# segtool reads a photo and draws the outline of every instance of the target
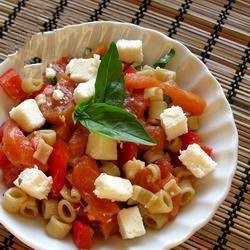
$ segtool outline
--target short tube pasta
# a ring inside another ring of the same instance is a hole
[[[148,114],[148,118],[151,119],[158,119],[159,121],[160,117],[160,114],[168,107],[166,102],[162,101],[151,101],[149,107]]]
[[[176,138],[169,143],[168,148],[169,150],[176,153],[180,151],[181,149],[182,143],[180,138],[178,137]]]
[[[150,191],[142,187],[137,185],[133,185],[133,194],[131,198],[132,199],[143,205],[146,205],[152,198],[153,196],[154,198],[154,194]]]
[[[34,79],[28,78],[30,79],[26,79],[22,81],[21,86],[23,91],[27,93],[32,93],[41,89],[43,85],[43,80],[41,79]]]
[[[104,173],[105,173],[109,175],[116,176],[120,176],[120,171],[119,169],[114,163],[110,162],[105,162],[101,168],[99,169]]]
[[[180,180],[189,178],[191,179],[195,178],[190,171],[186,168],[182,166],[178,166],[180,167],[175,167],[174,169],[174,173],[176,177]]]
[[[52,237],[58,239],[64,239],[68,234],[71,229],[71,224],[69,224],[62,222],[58,216],[53,215],[50,219],[49,222],[46,227],[46,232]]]
[[[54,130],[50,129],[43,129],[45,130],[40,130],[38,131],[41,135],[44,141],[48,144],[52,146],[53,146],[54,142],[55,144],[56,138],[56,132]]]
[[[51,199],[47,200],[43,200],[42,203],[42,214],[44,219],[49,219],[54,215],[58,215],[58,201],[56,200]]]
[[[3,196],[2,205],[5,210],[10,213],[18,213],[22,204],[26,201],[28,197],[26,193],[20,189],[16,187],[12,187],[5,192]]]
[[[33,158],[37,159],[39,161],[44,164],[46,164],[49,158],[49,157],[53,150],[53,147],[48,144],[42,139],[40,139],[36,150],[33,155]]]
[[[193,198],[195,194],[195,190],[192,185],[190,180],[189,179],[185,179],[185,180],[180,181],[179,185],[181,189],[181,196],[182,194],[181,205],[183,206],[190,202]]]
[[[37,203],[35,199],[36,198],[31,197],[27,197],[29,198],[21,205],[20,210],[20,214],[24,216],[24,217],[31,218],[31,219],[37,217],[39,212],[38,209]]]
[[[143,157],[145,161],[149,164],[152,163],[161,158],[164,157],[164,152],[162,150],[158,150],[157,149],[153,150],[149,150],[144,153]]]
[[[65,200],[60,200],[58,204],[58,214],[61,220],[67,223],[72,223],[76,218],[76,214],[75,210],[69,201]]]
[[[75,188],[74,187],[70,190],[65,186],[61,189],[60,193],[64,199],[72,203],[79,203],[81,199],[81,196],[78,190]]]
[[[172,179],[166,183],[163,188],[171,197],[175,196],[181,193],[182,190],[181,189],[178,185],[175,179]]]
[[[152,182],[161,178],[161,172],[159,166],[155,164],[150,164],[146,167],[151,170],[152,174],[152,176],[148,176],[152,178],[151,179],[147,181],[151,181]]]

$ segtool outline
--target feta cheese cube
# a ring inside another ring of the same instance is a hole
[[[127,208],[120,210],[117,216],[118,223],[119,227],[119,230],[123,239],[130,239],[144,235],[146,232],[143,222],[142,217],[138,208],[138,206],[134,206],[134,207]]]
[[[184,113],[181,107],[177,106],[173,106],[170,108],[168,108],[163,111],[160,116],[162,127],[164,128],[167,138],[167,140],[172,141],[170,140],[174,139],[179,136],[188,132],[187,122],[187,118]]]
[[[56,88],[53,92],[52,96],[54,100],[55,99],[57,101],[59,101],[63,99],[64,95],[64,94],[61,90],[57,89]]]
[[[45,70],[45,74],[46,78],[52,78],[56,76],[56,72],[53,68],[47,67]]]
[[[35,100],[33,99],[27,99],[21,103],[17,106],[11,109],[9,113],[10,117],[26,132],[31,132],[37,129],[38,129],[44,125],[46,120],[45,119],[38,106]]]
[[[35,100],[38,106],[43,104],[46,103],[46,98],[45,94],[41,93],[42,94],[38,94],[35,98]]]
[[[50,192],[52,185],[52,177],[50,176],[48,177],[41,171],[36,167],[34,168],[27,168],[22,171],[14,182],[14,184],[25,192],[32,197],[33,197],[40,200],[45,199],[47,199],[48,193]]]
[[[106,173],[101,173],[96,179],[94,184],[95,186],[95,190],[93,191],[96,195],[97,197],[107,199],[114,201],[127,201],[132,195],[133,191],[133,187],[129,180],[122,178],[105,174]]]
[[[130,180],[134,178],[137,172],[145,167],[145,162],[138,160],[134,158],[132,159],[134,160],[130,160],[125,163],[123,167],[123,170],[127,179],[131,179]]]
[[[143,60],[142,41],[140,40],[129,40],[121,39],[116,42],[116,44],[118,51],[121,62],[122,61],[129,64],[134,63],[134,65],[138,65],[142,64]]]
[[[181,153],[179,157],[180,160],[187,169],[190,170],[195,177],[200,178],[204,177],[212,171],[213,171],[217,164],[216,162],[212,160],[198,144],[192,144],[188,146],[186,150],[181,151]]]
[[[101,60],[100,60],[97,58],[90,58],[86,59],[78,58],[80,59],[74,58],[76,59],[72,59],[66,67],[66,74],[70,74],[70,78],[78,82],[83,82],[96,78],[97,73]]]
[[[93,79],[88,81],[87,82],[81,83],[76,87],[73,94],[74,100],[76,104],[80,103],[80,102],[89,100],[95,93],[95,80],[97,79]]]

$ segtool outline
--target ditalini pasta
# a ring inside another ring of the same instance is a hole
[[[3,208],[10,213],[18,213],[22,204],[28,199],[28,198],[27,194],[20,189],[16,187],[14,187],[9,189],[4,193],[2,203]]]
[[[176,72],[166,69],[168,61],[174,56],[175,52],[172,48],[161,58],[150,66],[143,63],[143,41],[121,39],[110,44],[100,44],[94,48],[82,48],[82,55],[74,59],[70,54],[48,64],[40,78],[36,79],[31,78],[26,70],[23,78],[11,68],[0,76],[0,86],[16,104],[9,112],[10,116],[0,128],[0,166],[4,181],[8,189],[4,194],[2,201],[3,208],[10,213],[17,213],[28,218],[35,218],[40,212],[47,224],[45,229],[48,235],[57,239],[64,239],[70,233],[78,249],[90,249],[97,232],[107,239],[110,235],[119,233],[124,240],[142,236],[146,233],[146,226],[158,230],[178,215],[180,207],[188,203],[195,195],[193,183],[196,179],[206,177],[217,165],[211,158],[212,150],[204,145],[201,137],[194,130],[199,128],[198,120],[206,108],[206,103],[201,97],[180,88],[176,82]]]

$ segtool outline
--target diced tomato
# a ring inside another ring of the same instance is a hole
[[[182,150],[186,149],[190,144],[197,143],[197,144],[201,143],[202,139],[201,138],[197,133],[190,131],[189,132],[180,136],[182,143]]]
[[[4,123],[0,126],[0,142],[2,142],[3,135]]]
[[[18,73],[12,69],[7,70],[4,74],[0,76],[0,84],[8,96],[13,100],[17,102],[20,102],[28,98],[28,94],[23,91],[21,85],[22,81]]]
[[[122,147],[118,149],[118,165],[119,167],[123,167],[123,166],[127,161],[132,160],[135,156],[135,158],[137,157],[138,149],[138,145],[134,143],[130,142],[123,142],[121,146],[123,146]]]
[[[51,63],[49,66],[55,70],[57,74],[62,74],[64,73],[66,69],[66,65],[69,63],[72,58],[70,56],[66,56],[61,58],[55,62]]]
[[[36,91],[32,93],[32,97],[34,98],[38,95],[42,93],[43,93],[44,89],[50,84],[47,83],[43,83],[42,87],[37,91]]]
[[[93,240],[94,230],[88,225],[79,220],[75,220],[73,223],[72,229],[73,231],[73,238],[74,242],[78,248],[83,249],[90,249],[93,243]]]
[[[71,132],[68,126],[64,124],[60,125],[57,125],[52,128],[56,133],[56,137],[62,139],[63,141],[68,142],[71,136]]]
[[[134,73],[129,73],[125,75],[125,85],[127,89],[141,89],[153,87],[158,86],[160,83],[160,81],[155,78],[156,77],[150,76],[141,75]]]
[[[204,145],[200,144],[200,146],[203,150],[204,151],[211,157],[212,155],[212,150],[213,152],[212,148],[209,147]]]
[[[174,104],[179,106],[183,108],[185,110],[184,111],[188,112],[193,115],[201,115],[203,112],[206,106],[206,104],[205,100],[191,92],[184,90],[178,87],[176,83],[172,81],[168,81],[168,82],[161,83],[160,86],[163,90],[165,94],[171,98]]]
[[[84,56],[84,58],[91,58],[95,55],[93,54],[97,54],[101,56],[105,55],[105,54],[107,50],[107,45],[106,43],[102,43],[100,44],[94,48],[93,48],[92,52],[89,53]]]
[[[137,118],[141,120],[145,120],[144,114],[149,105],[149,101],[148,99],[144,99],[144,91],[140,90],[136,90],[131,93],[126,92],[126,96],[124,104],[124,108],[126,109],[133,114],[135,114]]]
[[[90,193],[94,190],[95,186],[94,185],[95,180],[98,176],[100,172],[99,171],[98,167],[95,160],[85,155],[81,158],[81,159],[79,163],[74,167],[72,174],[72,182],[74,187],[76,187],[80,192],[82,196],[85,192]]]
[[[151,190],[151,186],[152,186],[149,180],[151,179],[152,175],[152,174],[151,170],[147,168],[142,168],[144,169],[139,170],[136,174],[132,182],[134,182],[132,183],[140,186],[149,190]]]
[[[33,153],[35,152],[33,145],[29,140],[18,127],[16,123],[11,120],[9,120],[5,123],[4,127],[2,143],[3,143],[3,147],[2,148],[9,161],[14,165],[21,165],[24,167],[30,167],[34,165]]]
[[[53,180],[52,189],[52,196],[54,197],[58,197],[60,191],[64,185],[66,176],[66,170],[69,160],[69,154],[67,149],[67,145],[61,139],[57,139],[54,145],[53,146],[53,150],[51,154],[48,162],[49,168],[49,173]]]
[[[3,168],[9,165],[10,163],[10,162],[6,156],[2,148],[2,146],[0,143],[0,168]]]
[[[167,147],[167,142],[164,130],[163,129],[161,126],[156,126],[148,124],[145,124],[144,127],[146,130],[151,136],[154,139],[157,144],[156,146],[152,146],[140,145],[140,149],[146,150],[153,149],[162,150]]]
[[[169,177],[172,173],[173,175],[174,170],[172,165],[169,161],[167,157],[164,157],[160,159],[155,162],[155,164],[159,166],[161,173],[161,177],[164,178]]]
[[[104,223],[105,222],[101,222],[100,224],[100,228],[101,232],[106,240],[107,239],[108,239],[110,235],[112,235],[118,233],[119,231],[117,219],[117,216],[116,215],[112,217],[109,221]]]
[[[173,166],[177,166],[182,165],[182,164],[178,157],[180,156],[180,153],[169,152],[170,157],[171,161],[171,163]]]
[[[131,66],[133,65],[124,64],[124,69],[123,70],[124,74],[133,73],[137,72],[138,71],[134,68],[136,67]]]
[[[14,182],[23,169],[22,168],[22,167],[15,166],[11,164],[8,165],[1,168],[3,176],[3,180],[6,187],[9,188],[14,186],[13,182]]]
[[[85,202],[88,204],[86,208],[86,210],[88,217],[90,221],[96,221],[106,223],[115,215],[120,211],[119,206],[114,202],[109,201],[111,200],[97,198],[95,195],[85,193],[84,198]]]
[[[85,151],[86,146],[87,144],[89,132],[87,129],[80,125],[73,133],[68,143],[68,147],[71,157],[78,157],[82,155]]]
[[[172,197],[173,208],[171,212],[166,214],[167,218],[170,220],[174,219],[178,213],[180,209],[181,199],[182,199],[181,195],[177,195],[177,196]]]

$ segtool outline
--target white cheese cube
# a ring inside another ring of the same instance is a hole
[[[45,74],[46,78],[52,78],[56,76],[56,72],[53,68],[47,67],[45,71]]]
[[[53,92],[52,96],[54,100],[55,99],[57,101],[59,101],[63,99],[64,95],[64,94],[61,90],[57,89],[56,88]]]
[[[170,140],[174,139],[179,136],[188,132],[187,122],[187,118],[184,113],[181,107],[177,106],[173,106],[170,108],[168,108],[163,111],[160,116],[162,127],[164,128],[167,138],[167,140],[172,141]]]
[[[46,103],[46,98],[45,94],[41,93],[42,94],[38,94],[35,98],[35,100],[38,106],[43,104]]]
[[[101,173],[96,179],[94,184],[95,186],[95,190],[93,191],[96,195],[98,198],[102,198],[107,199],[114,201],[126,201],[130,198],[131,198],[133,191],[133,187],[129,180],[122,178],[105,174],[106,173]]]
[[[86,150],[86,154],[90,155],[93,158],[97,160],[117,160],[117,141],[113,139],[94,133],[91,132],[88,137],[87,147]]]
[[[39,144],[38,142],[37,148],[33,155],[33,158],[38,160],[39,161],[44,164],[46,164],[53,150],[53,147],[48,144],[42,139],[40,139]]]
[[[132,159],[134,160],[130,160],[125,163],[123,167],[123,170],[127,179],[131,179],[130,180],[134,178],[137,172],[145,167],[145,162],[138,160],[134,158]]]
[[[186,150],[181,151],[181,153],[179,157],[180,160],[187,169],[191,171],[194,176],[198,178],[201,178],[205,176],[215,169],[214,168],[217,166],[217,163],[211,159],[211,157],[206,154],[204,150],[197,144],[192,144],[188,146]]]
[[[47,199],[48,193],[50,192],[52,185],[52,177],[50,176],[48,177],[41,171],[36,167],[34,168],[27,168],[21,172],[17,178],[14,182],[14,184],[25,192],[32,197],[33,197],[40,200],[45,199]]]
[[[83,82],[96,78],[97,73],[101,60],[100,60],[97,58],[92,58],[84,59],[80,58],[78,59],[74,58],[76,59],[72,59],[66,67],[66,74],[70,74],[70,78],[78,82]]]
[[[158,67],[155,69],[147,65],[145,65],[141,71],[136,72],[136,74],[148,76],[152,76],[156,78],[157,79],[162,82],[172,80],[176,81],[176,72],[174,71],[172,71]]]
[[[129,64],[133,63],[134,65],[138,65],[142,64],[143,60],[142,41],[140,40],[129,40],[121,39],[116,42],[116,44],[118,51],[121,62],[122,61]]]
[[[130,239],[144,235],[146,232],[143,222],[142,217],[139,210],[137,206],[133,206],[135,207],[126,208],[119,211],[117,218],[118,220],[119,230],[123,239]]]
[[[45,123],[45,119],[38,106],[35,100],[33,99],[27,99],[21,103],[17,106],[11,109],[9,113],[10,117],[26,132],[31,132],[42,127]]]
[[[88,101],[95,93],[95,80],[97,79],[93,79],[86,82],[78,84],[78,85],[75,89],[73,94],[75,103],[77,104],[83,101]]]

